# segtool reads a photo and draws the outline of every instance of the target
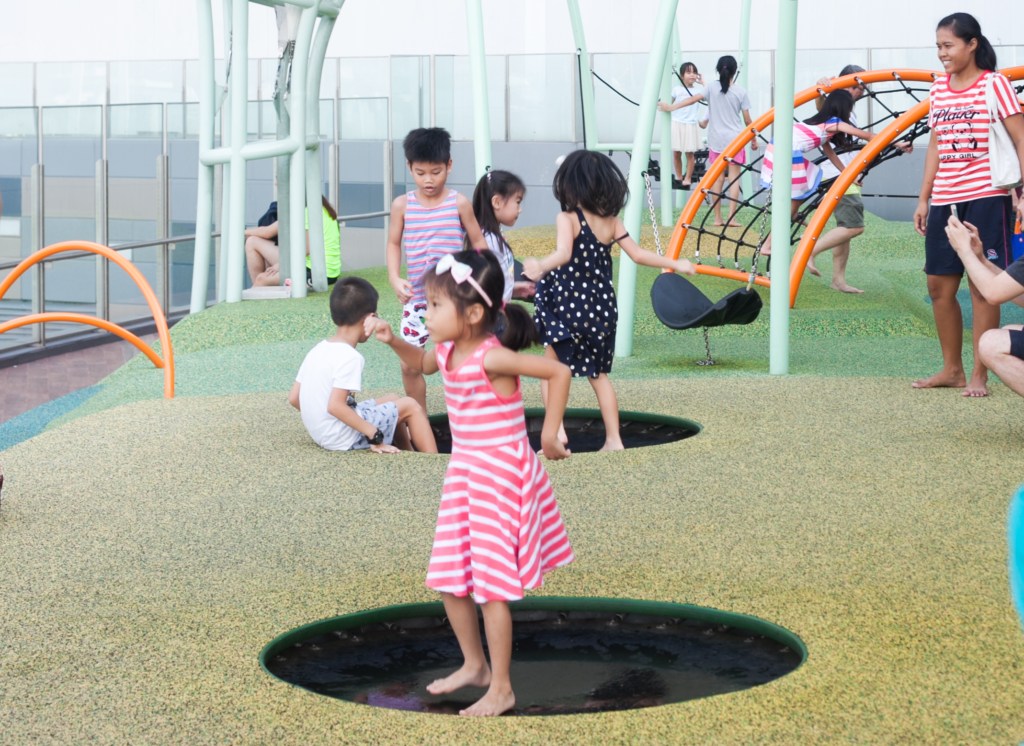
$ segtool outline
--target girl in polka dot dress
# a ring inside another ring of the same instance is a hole
[[[624,447],[620,435],[617,398],[608,376],[612,367],[617,319],[617,308],[612,279],[611,245],[617,243],[635,263],[695,275],[694,266],[686,259],[674,260],[641,248],[629,235],[618,215],[628,199],[628,186],[623,174],[610,158],[594,151],[578,150],[567,156],[554,175],[553,192],[562,209],[556,218],[556,250],[542,259],[524,260],[524,275],[536,281],[536,322],[545,346],[545,354],[566,364],[576,377],[586,376],[595,390],[606,431],[606,439],[602,450],[620,450]]]

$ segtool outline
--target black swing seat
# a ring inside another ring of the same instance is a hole
[[[731,324],[749,324],[757,318],[763,305],[763,301],[757,292],[744,286],[731,292],[716,302],[712,301],[687,279],[677,273],[661,273],[651,287],[651,299],[653,310],[661,322],[671,328],[681,330],[703,327],[713,327]]]

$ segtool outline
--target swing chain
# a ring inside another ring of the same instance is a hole
[[[716,363],[711,354],[709,338],[709,327],[705,326],[703,329],[703,334],[706,351],[706,358],[703,360],[698,360],[696,364],[700,366],[714,366]]]
[[[768,226],[767,217],[771,209],[772,199],[772,193],[769,187],[766,199],[761,215],[760,234],[753,255],[748,281],[748,290],[752,288],[758,271],[758,263],[761,250],[767,235]]]
[[[649,212],[657,254],[660,256],[664,255],[660,239],[660,233],[655,212],[650,174],[645,170],[642,175],[645,183],[646,195]]]

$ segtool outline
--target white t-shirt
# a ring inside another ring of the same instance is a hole
[[[671,115],[672,121],[682,124],[698,124],[703,117],[705,108],[699,101],[672,111]],[[674,103],[705,92],[704,86],[696,82],[688,88],[680,84],[674,87],[671,92]]]
[[[347,343],[324,340],[318,343],[306,356],[295,379],[300,385],[299,398],[302,421],[313,440],[324,449],[333,451],[350,450],[361,435],[358,431],[346,425],[326,411],[333,388],[344,389],[352,392],[361,390],[361,378],[365,360],[362,355]]]

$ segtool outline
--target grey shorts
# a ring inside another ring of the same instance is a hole
[[[397,405],[392,401],[379,404],[373,399],[358,402],[355,408],[359,416],[382,431],[384,435],[384,443],[389,444],[393,441],[398,418]],[[367,449],[371,446],[365,434],[360,434],[359,438],[353,446],[351,450]]]
[[[851,229],[864,228],[864,208],[863,201],[860,195],[856,194],[845,194],[839,201],[834,210],[833,214],[839,227]]]

